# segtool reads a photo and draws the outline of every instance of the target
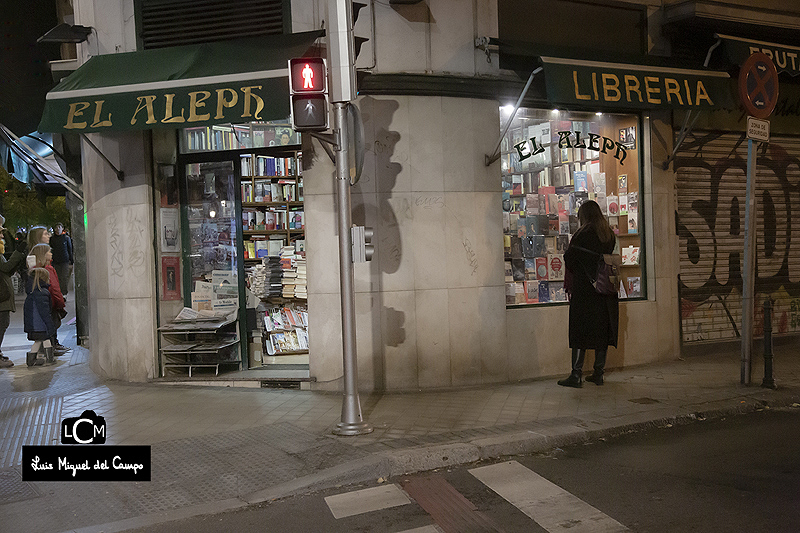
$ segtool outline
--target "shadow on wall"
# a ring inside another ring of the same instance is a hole
[[[381,274],[392,274],[399,270],[403,252],[399,224],[394,210],[389,200],[395,185],[403,165],[392,161],[395,148],[401,137],[400,133],[389,129],[394,114],[399,108],[398,101],[369,98],[364,98],[360,105],[364,124],[369,126],[365,132],[365,150],[373,154],[375,175],[371,177],[366,171],[361,178],[362,185],[374,180],[377,200],[375,204],[364,203],[354,206],[352,217],[354,225],[376,226],[373,241],[376,250],[374,258],[370,263],[371,279],[380,279]],[[375,390],[385,390],[385,355],[384,346],[399,346],[405,342],[405,312],[385,306],[382,292],[377,292],[372,301],[373,309],[378,312],[372,312],[373,348],[373,382]],[[370,132],[375,136],[370,138]]]

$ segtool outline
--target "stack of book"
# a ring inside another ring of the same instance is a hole
[[[294,298],[307,299],[307,287],[306,264],[306,260],[304,256],[300,255],[296,255],[295,264],[295,268],[296,274],[294,292]]]
[[[295,288],[297,273],[295,265],[296,256],[294,246],[285,246],[281,248],[280,257],[280,265],[282,273],[282,282],[283,286],[282,295],[285,298],[293,298]]]
[[[268,297],[268,286],[266,282],[266,268],[262,265],[255,265],[249,270],[250,286],[250,290],[258,297],[263,299]]]
[[[280,266],[280,261],[278,257],[268,257],[261,260],[265,271],[265,291],[266,297],[280,297],[282,292],[282,272]]]

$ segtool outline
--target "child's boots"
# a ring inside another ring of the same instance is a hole
[[[46,359],[47,364],[55,364],[54,347],[50,346],[52,347],[46,347],[44,348]]]
[[[38,352],[28,352],[26,355],[26,363],[28,367],[36,366],[40,366],[44,364],[45,359],[38,357]]]

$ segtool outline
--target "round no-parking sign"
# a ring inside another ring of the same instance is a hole
[[[778,84],[778,74],[775,66],[771,59],[766,54],[758,52],[751,55],[741,67],[738,81],[740,98],[748,114],[760,119],[767,118],[773,111],[777,102],[779,89]]]

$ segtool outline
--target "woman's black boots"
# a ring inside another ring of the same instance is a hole
[[[572,348],[572,373],[565,379],[557,381],[558,385],[570,387],[581,388],[582,384],[581,378],[582,374],[582,369],[584,362],[586,350],[582,349]]]
[[[594,383],[599,386],[604,384],[604,380],[603,376],[604,372],[604,367],[606,362],[607,350],[595,350],[595,359],[593,369],[593,374],[585,378],[586,381]]]

